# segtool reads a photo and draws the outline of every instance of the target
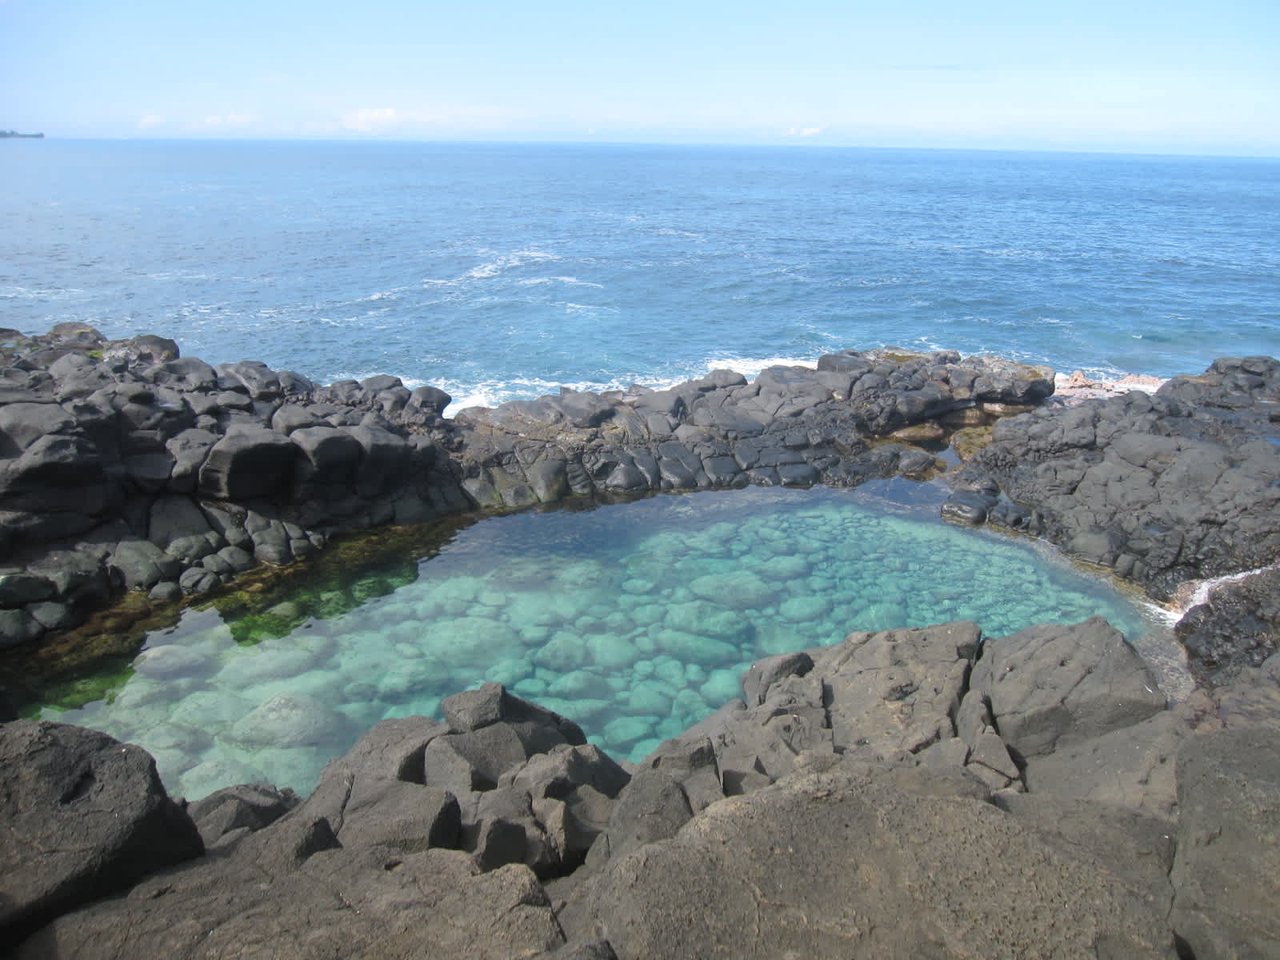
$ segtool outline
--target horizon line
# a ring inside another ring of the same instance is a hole
[[[939,145],[830,143],[816,142],[811,139],[770,142],[751,141],[635,140],[534,139],[466,137],[435,138],[379,136],[300,136],[278,135],[214,136],[187,135],[159,136],[114,135],[60,136],[43,132],[39,138],[33,135],[3,139],[38,139],[51,142],[229,143],[366,144],[423,145],[613,147],[651,147],[681,149],[717,149],[844,150],[1086,155],[1234,160],[1280,160],[1280,148],[1274,153],[1198,153],[1181,150],[1054,146],[945,146]]]

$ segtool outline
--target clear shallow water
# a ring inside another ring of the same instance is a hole
[[[109,678],[105,697],[71,709],[47,705],[41,716],[94,727],[150,749],[170,790],[194,799],[226,784],[261,780],[309,791],[323,764],[346,749],[361,732],[385,717],[437,713],[441,697],[486,680],[496,681],[580,722],[592,740],[616,756],[637,759],[738,695],[741,672],[758,657],[839,641],[849,632],[973,619],[993,638],[1038,622],[1075,622],[1099,613],[1136,639],[1153,627],[1141,610],[1107,586],[1031,545],[943,524],[935,507],[907,507],[862,491],[751,490],[656,498],[592,510],[527,513],[485,520],[463,529],[430,560],[400,563],[340,585],[328,582],[294,591],[285,605],[247,615],[222,615],[215,607],[187,611],[176,627],[153,633],[129,668]]]
[[[725,364],[749,373],[775,357],[812,360],[831,349],[889,344],[993,352],[1100,374],[1200,372],[1216,354],[1280,353],[1280,161],[990,152],[542,145],[82,141],[5,141],[0,160],[0,324],[37,333],[62,320],[88,321],[114,337],[149,331],[178,339],[187,353],[215,362],[254,358],[322,380],[386,373],[445,387],[464,405],[546,393],[563,384],[590,388],[683,379]]]

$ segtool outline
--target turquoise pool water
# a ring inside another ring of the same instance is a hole
[[[45,706],[41,716],[94,727],[150,749],[170,791],[194,799],[230,783],[265,780],[306,792],[322,767],[380,719],[413,714],[437,715],[441,697],[490,679],[580,722],[592,740],[615,756],[637,759],[739,694],[739,677],[760,656],[840,641],[848,632],[971,619],[996,638],[1037,622],[1073,622],[1101,613],[1135,639],[1151,628],[1138,605],[1031,544],[950,526],[936,519],[936,505],[910,507],[869,491],[753,489],[655,498],[595,509],[527,513],[484,520],[460,531],[429,560],[400,559],[399,574],[369,575],[346,587],[304,592],[262,614],[223,614],[215,605],[186,611],[176,626],[149,635],[141,652],[104,697],[75,707]]]

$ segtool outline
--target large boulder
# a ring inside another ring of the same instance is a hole
[[[291,490],[299,448],[287,437],[265,428],[248,425],[233,425],[212,447],[199,473],[198,490],[201,496],[217,499],[238,501],[258,498],[281,499]]]
[[[645,845],[611,862],[577,894],[582,903],[561,914],[570,936],[604,935],[619,958],[886,957],[1001,957],[1028,956],[1173,958],[1173,944],[1161,904],[1154,902],[1144,882],[1040,833],[1033,826],[982,801],[982,792],[962,773],[939,774],[846,762],[825,773],[792,777],[754,793],[713,804],[670,839]]]
[[[13,942],[59,914],[98,898],[122,891],[147,874],[198,855],[204,850],[198,831],[182,807],[170,800],[159,780],[153,759],[138,747],[119,743],[107,735],[62,724],[18,720],[0,725],[0,939]]]
[[[1166,699],[1145,664],[1119,632],[1101,618],[1095,617],[1074,626],[1038,625],[1007,637],[987,641],[971,678],[971,687],[986,699],[1001,737],[1023,759],[1050,753],[1061,745],[1085,740],[1141,721],[1165,709]]]

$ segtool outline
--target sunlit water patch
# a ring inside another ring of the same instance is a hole
[[[312,582],[267,609],[214,605],[187,611],[174,627],[149,634],[139,655],[89,702],[48,704],[41,716],[91,726],[148,748],[172,791],[194,799],[226,784],[264,780],[308,791],[325,762],[344,751],[360,733],[386,717],[437,713],[442,696],[492,680],[580,722],[592,740],[616,756],[637,759],[736,696],[743,669],[762,656],[835,642],[851,632],[972,619],[994,638],[1038,622],[1075,622],[1100,613],[1135,639],[1152,629],[1142,610],[1107,586],[1026,543],[944,525],[935,513],[848,491],[745,490],[650,499],[598,509],[528,513],[485,520],[463,529],[431,558],[364,573],[346,583]]]

